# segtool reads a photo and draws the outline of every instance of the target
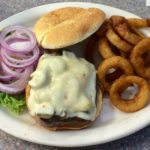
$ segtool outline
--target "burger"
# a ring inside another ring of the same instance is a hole
[[[69,52],[64,50],[61,55],[55,55],[44,53],[40,58],[37,67],[33,73],[31,74],[31,78],[26,88],[26,100],[28,109],[31,116],[39,123],[50,130],[64,130],[81,129],[90,126],[96,119],[100,113],[101,108],[102,104],[102,91],[98,83],[96,76],[96,70],[93,64],[87,61],[83,58],[78,58],[73,52]],[[102,10],[95,8],[87,8],[87,9],[76,7],[65,7],[50,12],[42,16],[36,23],[34,29],[35,34],[40,47],[49,51],[58,51],[63,48],[76,44],[86,39],[90,36],[97,31],[104,21],[105,19],[105,14]]]

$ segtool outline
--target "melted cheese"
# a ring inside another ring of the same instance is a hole
[[[92,64],[81,58],[77,58],[73,53],[64,51],[62,56],[54,56],[46,54],[42,55],[39,61],[36,71],[32,73],[29,83],[31,87],[28,105],[31,115],[38,115],[44,118],[50,118],[55,115],[67,118],[70,117],[78,117],[87,120],[93,120],[96,114],[96,106],[95,102],[96,92],[96,72],[95,68]]]

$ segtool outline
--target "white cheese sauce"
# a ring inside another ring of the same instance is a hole
[[[82,58],[77,58],[73,53],[64,51],[62,56],[55,56],[46,54],[42,55],[39,61],[37,68],[31,75],[31,80],[28,82],[31,88],[28,103],[29,110],[32,116],[38,115],[44,118],[50,118],[55,115],[67,118],[70,117],[78,117],[87,120],[94,120],[96,113],[96,106],[95,102],[96,96],[96,71],[94,65],[88,62]]]

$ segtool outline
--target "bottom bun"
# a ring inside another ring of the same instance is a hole
[[[37,122],[38,123],[42,126],[45,127],[50,130],[54,131],[59,130],[76,130],[86,128],[88,127],[95,122],[96,118],[100,115],[100,112],[102,104],[102,94],[103,96],[100,86],[97,86],[96,104],[97,109],[95,117],[93,121],[87,120],[82,119],[77,117],[68,118],[64,118],[57,116],[53,116],[53,117],[49,119],[45,119],[41,118],[38,116],[32,116]],[[30,88],[29,83],[26,88],[26,103],[28,107],[28,100],[30,93]]]

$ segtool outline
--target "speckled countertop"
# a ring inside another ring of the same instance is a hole
[[[72,148],[74,150],[111,150],[149,150],[150,148],[150,125],[142,130],[134,134],[122,139],[112,142],[106,144],[87,147],[81,148]],[[29,8],[40,5],[45,4],[56,2],[68,1],[70,0],[0,0],[0,20],[2,20],[14,14]],[[61,148],[46,146],[35,144],[18,139],[1,131],[0,132],[0,150],[69,150],[70,148]],[[142,17],[149,17],[150,15],[150,8],[145,6],[145,0],[82,0],[82,2],[94,2],[101,3],[112,6],[124,9],[134,13]]]

